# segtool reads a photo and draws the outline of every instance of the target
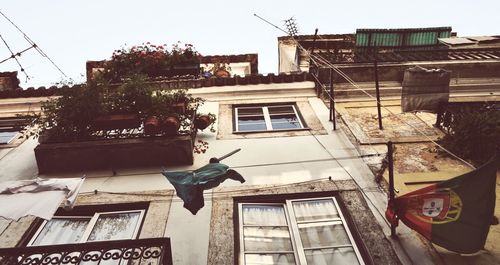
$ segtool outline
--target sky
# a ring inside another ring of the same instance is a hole
[[[72,80],[76,82],[85,80],[85,61],[108,59],[115,49],[150,42],[154,44],[191,43],[203,55],[219,55],[259,53],[259,73],[276,73],[278,69],[278,49],[277,37],[285,34],[257,18],[255,13],[280,27],[284,27],[284,20],[294,17],[299,28],[299,34],[313,34],[317,27],[320,34],[354,33],[357,28],[386,28],[451,26],[459,36],[500,35],[500,17],[498,13],[500,2],[496,0],[415,1],[395,0],[300,1],[294,0],[283,1],[273,0],[234,1],[222,0],[203,1],[107,0],[22,0],[12,1],[2,0],[0,11],[8,17],[56,63],[66,76],[60,73],[48,60],[33,49],[24,52],[19,60],[29,76],[29,81],[19,72],[20,86],[24,88],[51,85]],[[0,34],[15,54],[30,46],[22,34],[4,18],[0,15]],[[13,59],[0,64],[0,71],[20,71],[19,67]],[[0,61],[10,57],[10,51],[0,41]]]

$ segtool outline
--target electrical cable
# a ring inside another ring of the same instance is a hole
[[[289,36],[301,50],[303,50],[317,66],[320,66],[320,63],[327,66],[327,68],[333,70],[345,79],[352,85],[357,89],[361,91],[369,97],[371,98],[375,98],[376,101],[382,107],[388,112],[393,115],[399,120],[409,126],[422,135],[428,140],[440,148],[447,153],[454,157],[460,161],[475,170],[475,167],[471,164],[433,140],[426,134],[411,124],[405,121],[393,113],[393,112],[380,102],[373,96],[369,94],[366,90],[362,89],[359,85],[346,74],[326,59],[319,55],[312,54],[299,43],[294,37],[289,35]],[[281,29],[280,30],[286,33],[287,32]]]
[[[0,14],[17,29],[23,36],[28,43],[43,57],[47,58],[50,63],[65,77],[68,77],[61,69],[35,42],[24,32],[10,19],[0,10]]]
[[[9,59],[14,59],[20,68],[20,71],[25,75],[26,79],[26,81],[30,79],[25,70],[19,61],[16,56],[20,56],[20,53],[14,54],[14,53],[2,35],[0,33],[0,37],[3,42],[11,54],[11,58],[10,56]],[[8,59],[1,61],[3,62],[7,60],[9,60]]]
[[[367,92],[358,85],[344,73],[334,65],[327,61],[325,63],[325,59],[319,56],[314,55],[310,55],[313,61],[316,59],[327,65],[329,69],[332,69],[347,80],[350,83],[371,98],[375,98],[375,101],[389,113],[399,120],[407,125],[419,133],[423,136],[428,140],[440,148],[447,153],[454,157],[460,161],[475,170],[474,166],[447,149],[435,141],[426,134],[419,129],[413,125],[407,122],[399,117],[387,107],[380,102],[376,100],[376,98]]]

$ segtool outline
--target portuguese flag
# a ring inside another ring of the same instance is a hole
[[[473,171],[448,180],[412,192],[396,198],[389,202],[386,216],[392,225],[397,225],[399,219],[410,228],[415,230],[430,241],[438,245],[454,252],[471,254],[483,249],[489,231],[489,227],[494,216],[495,200],[496,172],[500,161],[495,157],[487,163]]]

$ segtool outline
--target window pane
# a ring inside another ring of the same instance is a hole
[[[294,110],[292,106],[277,106],[273,107],[269,106],[268,109],[270,115],[281,114],[295,114]]]
[[[336,219],[340,218],[337,210],[333,200],[325,199],[326,200],[302,201],[297,201],[293,202],[293,207],[297,222],[327,220]]]
[[[14,132],[0,132],[0,144],[8,144],[13,141],[18,132],[16,131]]]
[[[283,206],[279,205],[243,205],[243,225],[254,225],[277,226],[287,226],[287,223]]]
[[[302,243],[304,248],[327,247],[333,246],[352,245],[345,230],[342,224],[338,222],[320,222],[322,223],[317,223],[299,224],[299,232]]]
[[[271,116],[271,121],[273,129],[297,129],[301,128],[301,126],[297,118],[294,114],[290,115],[279,115]]]
[[[131,213],[109,214],[101,214],[98,219],[87,241],[98,241],[113,240],[132,239],[134,235],[135,229],[138,222],[139,222],[140,212],[135,212]]]
[[[306,250],[305,252],[307,263],[311,265],[319,265],[342,264],[351,265],[360,264],[357,258],[353,248],[349,247],[349,248],[328,249],[314,250]]]
[[[244,131],[263,130],[267,130],[265,121],[264,116],[249,116],[247,117],[239,117],[238,120],[238,131]]]
[[[76,219],[53,219],[47,222],[35,240],[32,245],[36,246],[47,245],[66,244],[77,243],[79,242],[91,218],[82,218]]]
[[[295,262],[294,255],[292,254],[246,254],[245,257],[245,264],[248,265],[272,265],[270,264],[285,265],[296,264]]]
[[[240,124],[238,127],[238,131],[258,131],[267,130],[266,124],[264,123],[257,123],[253,124]]]
[[[238,113],[238,116],[251,115],[257,116],[259,115],[263,115],[263,111],[261,107],[257,107],[259,108],[239,108],[237,109]]]
[[[254,251],[258,252],[263,251],[293,251],[292,244],[289,232],[288,227],[244,227],[243,236],[244,234],[244,251]]]

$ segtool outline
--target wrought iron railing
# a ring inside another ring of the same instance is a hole
[[[171,247],[169,238],[154,238],[148,239],[110,241],[93,242],[78,244],[73,244],[42,246],[35,246],[15,248],[0,248],[0,264],[5,265],[53,265],[80,264],[125,265],[172,265],[172,260]]]

